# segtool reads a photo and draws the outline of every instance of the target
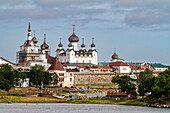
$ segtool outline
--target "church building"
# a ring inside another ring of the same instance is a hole
[[[42,65],[46,68],[49,67],[47,63],[47,59],[46,57],[48,53],[48,46],[45,42],[45,39],[43,45],[42,44],[41,49],[39,49],[37,44],[38,42],[37,38],[34,36],[32,39],[31,30],[30,20],[29,23],[28,32],[27,39],[24,44],[20,46],[20,50],[21,51],[17,52],[18,66],[24,67],[28,67],[33,66],[36,64]]]
[[[84,42],[84,38],[83,37],[83,41],[81,45],[81,50],[80,48],[79,50],[77,45],[79,41],[79,37],[75,34],[75,25],[73,25],[73,32],[72,34],[68,39],[69,42],[68,47],[66,50],[63,48],[63,44],[62,44],[60,39],[60,43],[58,45],[59,48],[56,51],[56,56],[59,57],[59,61],[63,64],[70,64],[75,65],[73,64],[82,65],[89,64],[96,65],[98,64],[97,57],[97,52],[95,48],[94,39],[95,38],[93,38],[91,46],[91,49],[87,50],[86,50],[85,46],[86,47]]]

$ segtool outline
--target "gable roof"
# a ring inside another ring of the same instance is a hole
[[[49,68],[48,70],[52,70],[65,71],[65,69],[61,63],[60,64],[59,60],[55,60],[55,62],[53,62],[53,63]]]
[[[108,65],[110,66],[129,66],[129,65],[123,62],[119,61],[115,62],[113,62]]]

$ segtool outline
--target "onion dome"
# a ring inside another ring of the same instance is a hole
[[[63,44],[60,42],[58,45],[58,47],[63,47]]]
[[[95,47],[95,44],[93,43],[92,42],[91,47]]]
[[[75,25],[73,25],[73,34],[69,37],[68,41],[69,39],[69,42],[78,42],[79,41],[79,37],[75,35],[75,27],[74,29]]]
[[[69,42],[78,42],[79,40],[78,36],[74,35],[76,34],[74,32],[69,38]]]
[[[63,44],[61,42],[61,37],[60,39],[60,44],[59,42],[58,47],[63,47]]]
[[[38,42],[38,41],[36,37],[34,36],[32,39],[32,40],[36,45]]]
[[[112,59],[118,59],[118,55],[116,53],[116,49],[115,47],[115,51],[113,55],[112,54]]]
[[[83,49],[85,46],[84,42],[81,46]]]
[[[118,56],[115,52],[112,56],[112,59],[118,59]]]
[[[72,44],[70,43],[69,42],[68,47],[72,47]]]
[[[44,45],[45,49],[48,49],[49,47],[46,43],[45,41],[41,46],[41,50]]]
[[[41,46],[41,50],[44,45],[45,49],[48,49],[49,47],[46,43],[46,34],[44,34],[44,42]]]

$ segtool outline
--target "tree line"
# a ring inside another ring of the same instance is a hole
[[[130,95],[136,96],[138,94],[143,97],[147,95],[149,95],[149,98],[158,98],[156,99],[163,97],[170,97],[170,66],[168,69],[163,72],[161,72],[157,77],[153,76],[153,72],[148,69],[147,68],[144,72],[140,72],[140,73],[137,80],[130,78],[131,77],[126,75],[124,76],[115,76],[113,77],[111,82],[115,84],[118,84],[119,89],[123,92],[126,92],[128,94],[132,94]]]
[[[26,72],[23,72],[21,68],[17,69],[19,70],[14,70],[11,65],[5,64],[0,68],[0,89],[4,90],[9,91],[11,87],[16,85],[17,86],[23,82],[24,82],[26,78],[29,78],[30,80],[30,84],[31,82],[30,86],[35,85],[36,87],[44,85],[48,85],[51,84],[52,81],[54,85],[57,85],[58,83],[58,75],[55,73],[52,74],[47,71],[46,72],[44,67],[40,65],[36,65],[32,67],[31,67],[30,71]]]

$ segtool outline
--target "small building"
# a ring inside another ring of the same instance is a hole
[[[152,64],[150,65],[154,68],[153,72],[162,72],[166,70],[167,68],[168,70],[168,66],[166,66],[162,64],[154,63],[156,64]]]
[[[131,71],[130,66],[127,64],[123,62],[119,61],[115,62],[113,62],[108,65],[114,69],[116,73],[122,73],[129,74]]]
[[[29,83],[30,79],[28,78],[27,78],[24,80],[23,81],[20,77],[19,82],[18,86],[17,84],[14,84],[15,87],[29,87]]]
[[[3,64],[7,64],[13,66],[15,65],[15,64],[9,61],[4,58],[0,57],[0,68]]]
[[[63,66],[59,61],[57,57],[55,61],[49,68],[48,71],[51,73],[56,73],[58,75],[58,79],[59,81],[58,86],[63,87],[72,87],[73,86],[74,76],[72,72],[66,72],[66,70]]]

